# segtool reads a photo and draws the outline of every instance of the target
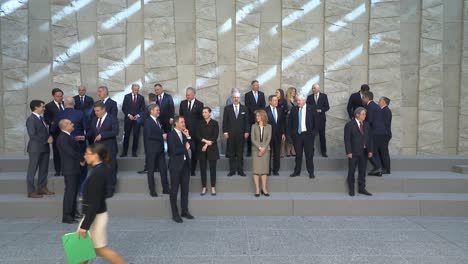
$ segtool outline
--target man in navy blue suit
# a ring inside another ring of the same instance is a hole
[[[53,100],[45,105],[44,119],[46,123],[49,127],[49,131],[53,138],[52,148],[53,150],[53,156],[55,172],[55,176],[61,176],[61,165],[60,156],[58,150],[56,146],[56,140],[59,134],[58,132],[53,133],[52,128],[53,127],[58,113],[64,110],[63,103],[63,91],[58,88],[54,88],[52,91]]]
[[[312,87],[312,94],[307,97],[307,104],[311,105],[317,113],[317,128],[319,136],[320,142],[321,152],[323,157],[328,157],[327,152],[325,132],[326,124],[326,112],[330,109],[327,94],[321,93],[319,84],[314,84]]]
[[[362,84],[360,89],[361,90],[357,92],[350,95],[347,106],[347,111],[350,119],[353,119],[354,117],[354,110],[358,108],[359,107],[364,107],[364,105],[362,101],[363,95],[363,93],[370,90],[370,87],[366,84]]]
[[[150,114],[145,121],[144,133],[145,156],[146,160],[148,184],[151,197],[156,197],[158,196],[156,191],[154,177],[154,173],[158,167],[159,169],[163,194],[169,194],[169,187],[167,175],[167,169],[164,148],[164,142],[166,139],[167,134],[163,131],[161,123],[159,119],[160,111],[159,106],[155,104],[151,104],[149,107]]]
[[[369,91],[363,93],[363,102],[367,111],[366,121],[368,122],[371,130],[373,139],[374,147],[371,151],[373,152],[373,156],[369,160],[373,166],[373,170],[369,172],[369,176],[382,176],[382,165],[380,160],[380,156],[377,150],[381,148],[382,144],[384,144],[385,138],[388,133],[384,123],[383,111],[373,100],[373,93]]]
[[[169,168],[171,179],[170,201],[173,219],[176,223],[182,223],[182,217],[189,219],[195,218],[188,212],[188,198],[190,175],[190,155],[189,155],[191,136],[185,126],[185,121],[183,117],[175,116],[174,121],[175,126],[173,131],[167,134],[167,138],[169,161]],[[177,200],[179,185],[181,189],[181,214],[178,213]]]
[[[118,112],[117,103],[109,97],[109,95],[108,88],[105,86],[100,86],[97,90],[97,95],[100,101],[105,105],[106,111],[107,113],[116,117],[117,117]],[[91,114],[93,115],[96,113],[94,112]]]
[[[122,111],[124,114],[124,133],[123,148],[122,152],[121,157],[126,157],[127,155],[129,145],[130,135],[133,129],[132,157],[137,157],[138,146],[139,144],[140,124],[138,120],[142,114],[143,115],[145,111],[145,101],[143,96],[139,94],[140,85],[136,84],[132,84],[131,88],[132,92],[125,95],[122,106]]]
[[[94,99],[86,94],[87,90],[85,86],[82,85],[78,87],[78,95],[74,96],[73,98],[75,102],[75,104],[74,108],[82,112],[86,123],[87,123],[88,125],[91,120],[91,113],[93,110]]]
[[[249,113],[248,118],[249,116],[249,122],[250,126],[256,122],[255,117],[255,112],[256,110],[265,109],[266,105],[266,102],[264,93],[260,91],[259,83],[256,79],[251,82],[251,91],[250,91],[245,94],[245,105],[247,108]],[[249,134],[249,138],[247,140],[247,155],[245,156],[251,156],[252,142]]]
[[[386,129],[387,134],[386,135],[383,143],[381,148],[379,150],[378,149],[381,160],[383,169],[382,172],[384,174],[390,174],[391,171],[390,166],[390,158],[388,145],[392,137],[391,127],[392,119],[392,112],[389,108],[390,100],[388,97],[381,97],[379,100],[379,105],[381,108],[383,112],[383,116],[384,122]]]
[[[104,145],[111,154],[111,160],[110,165],[111,171],[111,175],[109,175],[107,194],[108,198],[113,196],[117,180],[117,162],[116,160],[118,151],[118,147],[116,138],[119,132],[119,124],[116,116],[106,113],[106,106],[100,100],[94,104],[94,111],[95,115],[91,123],[90,127],[89,132],[86,136],[91,139],[94,143],[98,142]]]
[[[160,119],[162,123],[163,128],[166,133],[170,132],[172,127],[175,111],[174,104],[172,96],[164,92],[163,88],[161,84],[155,84],[154,87],[155,92],[156,96],[156,104],[160,106]]]

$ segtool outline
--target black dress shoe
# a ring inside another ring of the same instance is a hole
[[[382,170],[382,174],[391,174],[390,170]]]
[[[315,175],[313,174],[309,174],[309,178],[312,179],[316,178],[315,177]]]
[[[358,191],[358,193],[369,196],[371,196],[373,195],[366,190],[367,189],[362,189]]]
[[[195,172],[191,172],[191,176],[196,176]]]
[[[279,176],[279,173],[277,172],[273,172],[274,177],[275,176]]]
[[[230,172],[226,175],[230,177],[234,175],[236,173],[232,172]]]
[[[322,156],[323,157],[328,157],[327,153],[323,153]]]
[[[174,216],[172,217],[173,221],[174,221],[178,223],[183,223],[183,221],[181,217],[179,216]]]
[[[291,176],[289,177],[295,177],[299,176],[299,174],[293,173],[289,175]]]
[[[158,197],[158,196],[157,192],[150,192],[150,196],[153,197]]]
[[[247,175],[243,172],[239,172],[238,175],[244,177]]]
[[[261,194],[267,197],[271,196],[270,195],[269,193],[265,193],[262,189],[261,191]]]
[[[78,223],[78,220],[74,219],[64,219],[63,218],[62,223],[70,224],[74,224]]]
[[[256,197],[260,197],[260,194],[255,193],[254,196]]]
[[[127,154],[121,154],[120,157],[127,157]]]
[[[182,217],[188,219],[195,219],[193,218],[195,217],[188,212],[184,212],[186,213],[182,213],[181,216]]]
[[[137,153],[132,153],[132,157],[138,157]]]
[[[349,196],[353,197],[354,195],[355,197],[355,191],[354,190],[350,190],[349,192]]]
[[[251,153],[247,153],[246,156],[247,157],[251,157],[253,155]]]
[[[142,170],[137,172],[139,174],[146,174],[147,172],[147,170]]]
[[[56,176],[61,176],[61,172],[57,172],[53,175]]]
[[[168,189],[163,189],[163,194],[170,194],[170,190]]]
[[[75,213],[74,218],[75,219],[79,219],[83,218],[83,214],[79,213]]]
[[[381,177],[382,175],[382,171],[372,171],[368,173],[368,176],[376,176]]]

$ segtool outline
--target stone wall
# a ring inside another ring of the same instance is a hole
[[[231,87],[238,87],[244,92],[248,91],[250,80],[259,79],[262,90],[269,96],[278,87],[286,89],[292,85],[304,93],[309,93],[312,83],[319,83],[329,96],[331,109],[328,113],[327,134],[330,154],[343,153],[343,127],[347,119],[345,107],[350,93],[357,91],[362,83],[369,83],[376,98],[385,95],[390,97],[394,116],[391,149],[392,153],[413,154],[468,154],[468,0],[462,0],[33,0],[2,0],[0,10],[0,33],[2,73],[0,77],[0,153],[24,153],[27,138],[24,125],[26,117],[30,114],[27,103],[32,99],[51,100],[50,91],[53,87],[62,88],[67,95],[76,95],[76,85],[85,84],[91,96],[95,96],[96,87],[101,84],[108,86],[114,99],[120,104],[132,83],[141,83],[144,96],[153,91],[153,85],[158,81],[174,96],[177,104],[183,99],[186,86],[194,86],[198,91],[198,98],[213,108],[215,118],[219,119]]]

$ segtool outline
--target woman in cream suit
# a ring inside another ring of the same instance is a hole
[[[261,193],[265,196],[270,196],[266,185],[267,175],[269,172],[269,168],[270,148],[269,146],[272,134],[272,130],[271,125],[268,124],[268,118],[266,112],[262,110],[255,111],[256,123],[252,125],[251,130],[252,149],[253,163],[253,175],[255,186],[255,197],[260,197],[259,179],[261,176],[262,188]]]

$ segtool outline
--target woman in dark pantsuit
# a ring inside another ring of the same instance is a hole
[[[196,136],[199,142],[201,142],[198,147],[198,158],[200,163],[200,167],[202,183],[202,188],[201,195],[206,195],[207,175],[207,160],[210,168],[210,174],[211,194],[216,196],[216,165],[219,158],[219,152],[217,144],[217,140],[219,132],[219,126],[217,121],[211,119],[211,108],[205,106],[202,110],[203,121],[199,123],[198,128],[196,132]]]

